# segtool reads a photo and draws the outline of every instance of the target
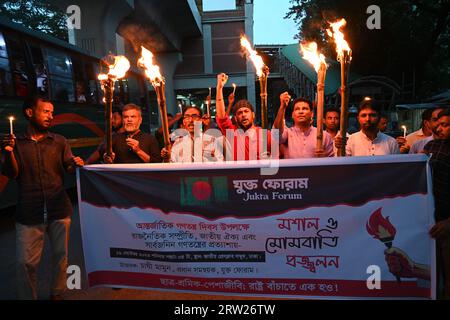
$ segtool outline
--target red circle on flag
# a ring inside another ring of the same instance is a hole
[[[205,181],[198,181],[193,184],[192,189],[192,193],[195,198],[200,201],[202,201],[206,200],[210,197],[212,190],[212,189],[209,183]]]

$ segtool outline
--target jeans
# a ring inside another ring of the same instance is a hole
[[[16,259],[18,290],[18,299],[37,299],[37,271],[41,258],[44,246],[45,232],[47,232],[50,242],[52,257],[52,272],[51,295],[61,295],[67,287],[66,281],[67,277],[66,271],[68,266],[68,247],[70,223],[70,218],[52,221],[48,224],[32,225],[23,225],[16,222]]]

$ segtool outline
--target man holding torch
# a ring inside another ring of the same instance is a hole
[[[311,102],[303,98],[297,98],[293,103],[292,119],[295,125],[290,128],[286,127],[284,123],[285,112],[291,98],[287,91],[280,95],[280,107],[273,126],[276,129],[280,130],[280,145],[285,144],[284,155],[284,159],[300,158],[323,157],[334,157],[332,137],[325,131],[323,133],[323,149],[317,149],[317,129],[311,125],[314,113]]]
[[[202,131],[203,120],[201,109],[195,106],[189,106],[184,109],[183,116],[183,129],[177,129],[171,136],[175,141],[171,149],[163,148],[161,151],[161,156],[166,162],[179,163],[206,162],[220,162],[224,161],[224,155],[228,148],[225,137],[216,129],[209,130],[208,132]],[[217,133],[216,136],[212,134]]]
[[[222,73],[217,76],[216,105],[216,120],[219,128],[227,138],[233,150],[232,157],[227,156],[227,159],[234,160],[258,160],[270,157],[271,143],[271,136],[270,131],[264,132],[254,124],[255,116],[254,109],[250,102],[246,100],[239,100],[235,105],[233,109],[236,125],[234,125],[225,110],[225,105],[223,95],[223,89],[228,79],[226,74]],[[263,140],[263,134],[267,134],[267,138]],[[263,145],[263,141],[267,141],[267,145]],[[230,136],[227,132],[232,133]]]

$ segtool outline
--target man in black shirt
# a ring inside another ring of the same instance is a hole
[[[125,131],[121,133],[116,133],[113,135],[112,144],[113,154],[110,156],[105,153],[103,157],[105,163],[111,164],[114,163],[151,163],[161,162],[161,160],[158,143],[155,137],[140,130],[140,126],[142,122],[141,108],[134,104],[126,104],[122,111],[123,127]]]
[[[437,128],[432,131],[436,131],[437,137],[433,140],[427,143],[424,148],[424,152],[431,155],[430,164],[432,169],[433,183],[433,192],[435,200],[435,215],[436,223],[430,231],[430,235],[436,239],[437,249],[437,262],[438,272],[441,271],[444,279],[443,298],[450,300],[450,111],[448,108],[441,111],[438,115],[438,121]]]
[[[66,139],[60,135],[48,132],[53,116],[53,104],[46,99],[35,96],[27,99],[23,106],[23,112],[29,123],[26,133],[17,136],[11,135],[2,143],[3,163],[3,174],[12,179],[16,179],[19,187],[19,197],[15,215],[16,225],[16,249],[18,292],[18,299],[37,299],[37,269],[43,251],[45,232],[49,236],[52,252],[53,269],[54,273],[51,288],[51,297],[57,299],[66,289],[66,272],[68,264],[67,256],[70,222],[70,216],[73,209],[64,187],[64,171],[73,172],[76,166],[83,166],[83,160],[72,155],[71,149]]]

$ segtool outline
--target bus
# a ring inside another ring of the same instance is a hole
[[[85,159],[92,153],[104,137],[105,109],[103,103],[103,93],[97,76],[101,71],[101,57],[91,55],[82,49],[40,32],[31,30],[0,16],[0,135],[8,134],[10,130],[9,117],[14,117],[13,127],[15,132],[25,132],[26,122],[22,112],[22,104],[26,96],[32,93],[37,93],[51,99],[55,106],[55,111],[51,131],[65,136],[71,145],[74,155],[80,156]],[[114,93],[114,106],[122,106],[128,103],[134,103],[140,105],[143,109],[143,130],[150,132],[150,114],[147,106],[150,97],[147,83],[136,67],[131,69],[123,80],[116,81],[116,85]],[[15,205],[17,196],[17,187],[14,181],[10,181],[7,177],[0,175],[0,210]],[[73,176],[68,183],[68,187],[75,185]]]

